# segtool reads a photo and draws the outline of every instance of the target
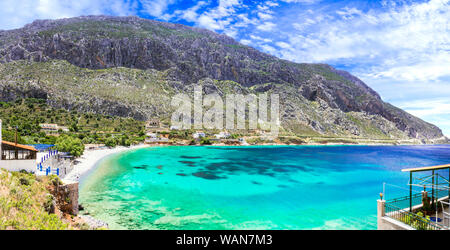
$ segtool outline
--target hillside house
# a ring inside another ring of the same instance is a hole
[[[147,121],[145,126],[146,128],[146,130],[152,130],[150,129],[160,128],[160,121],[158,120],[151,120]]]
[[[59,134],[57,133],[61,130],[62,131],[67,132],[70,130],[66,127],[60,126],[57,124],[39,124],[40,128],[41,126],[41,131],[45,132],[47,134]]]
[[[159,135],[156,133],[147,133],[146,136],[145,143],[150,143],[148,144],[155,143],[168,143],[169,141],[168,134]]]
[[[192,135],[194,139],[198,139],[206,137],[206,134],[203,132],[197,132]]]
[[[213,135],[217,138],[215,139],[227,139],[231,137],[231,134],[227,132],[221,132],[218,134]]]
[[[1,143],[0,150],[0,168],[10,171],[19,171],[24,170],[28,172],[35,172],[36,168],[36,164],[37,154],[38,150],[31,146],[23,145],[12,142],[4,141],[2,140],[1,129],[2,125],[0,119],[0,139]]]

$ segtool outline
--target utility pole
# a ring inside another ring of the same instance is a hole
[[[18,126],[15,126],[15,157],[16,161],[19,157],[18,156],[18,151],[17,142],[18,138],[17,140],[18,135],[17,134]]]

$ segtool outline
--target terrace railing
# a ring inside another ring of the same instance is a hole
[[[402,209],[405,209],[410,207],[410,196],[403,196],[397,198],[386,200],[386,204],[388,203],[395,207]],[[412,206],[416,206],[422,204],[422,194],[420,193],[416,193],[411,196],[412,204]]]
[[[444,227],[430,220],[409,211],[410,204],[414,207],[422,206],[422,193],[417,193],[410,196],[405,196],[393,199],[387,200],[385,203],[385,214],[386,216],[404,223],[416,229],[421,230],[440,230],[444,229]],[[435,190],[434,197],[436,199],[446,198],[449,194],[449,190]],[[428,195],[431,196],[430,192]]]
[[[390,203],[385,203],[385,216],[389,217],[396,220],[404,223],[418,230],[442,230],[443,228],[439,225],[425,218],[413,213],[408,211],[407,209],[403,209],[395,206]]]

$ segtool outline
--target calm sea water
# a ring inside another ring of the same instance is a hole
[[[98,166],[81,184],[80,201],[91,215],[108,223],[112,229],[376,229],[376,202],[385,182],[398,186],[386,186],[386,195],[406,194],[408,175],[399,171],[404,168],[450,163],[450,146],[268,146],[246,147],[162,147],[141,149],[112,156],[101,161]]]

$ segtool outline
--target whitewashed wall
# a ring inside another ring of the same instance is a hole
[[[4,160],[0,161],[0,168],[10,171],[18,171],[25,170],[28,172],[35,172],[37,164],[36,165],[36,160],[32,159],[34,160]]]

